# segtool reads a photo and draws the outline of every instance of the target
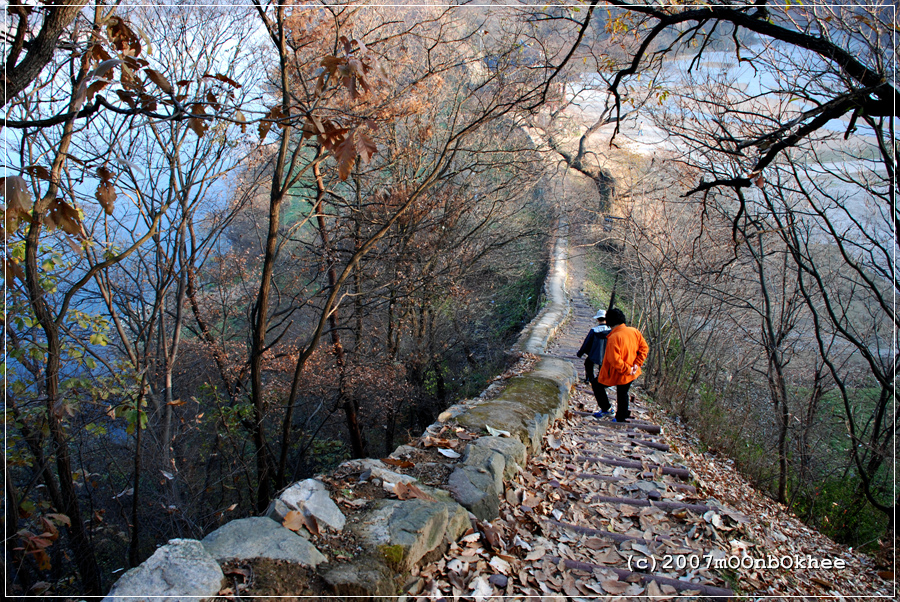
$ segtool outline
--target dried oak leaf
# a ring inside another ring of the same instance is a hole
[[[285,517],[282,523],[285,527],[293,531],[299,531],[300,529],[305,527],[308,531],[314,535],[318,535],[319,533],[317,522],[314,517],[308,515],[301,511],[289,511]]]
[[[106,213],[109,215],[113,214],[114,204],[117,197],[113,184],[112,179],[114,175],[106,166],[102,166],[97,169],[97,174],[100,179],[100,182],[95,192],[95,196],[100,203]]]
[[[401,468],[411,468],[415,466],[413,462],[405,460],[401,460],[389,458],[380,459],[383,463]]]
[[[426,501],[435,502],[437,500],[423,491],[414,484],[410,483],[397,482],[394,488],[394,493],[400,500],[404,500],[416,498]]]
[[[150,80],[166,93],[171,95],[173,92],[173,88],[167,79],[161,73],[146,67],[145,72]]]
[[[51,230],[55,228],[59,228],[68,234],[75,236],[83,233],[83,230],[78,212],[74,207],[57,198],[50,202],[48,211],[44,218],[45,225]]]

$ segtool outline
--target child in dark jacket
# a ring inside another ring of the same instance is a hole
[[[601,309],[593,317],[598,320],[598,325],[590,330],[576,355],[578,357],[587,356],[584,363],[586,375],[585,380],[591,384],[592,390],[601,411],[593,413],[595,417],[600,418],[611,414],[611,404],[607,396],[606,388],[598,381],[594,371],[596,365],[599,369],[602,365],[606,346],[606,339],[610,329],[606,324],[606,311]]]

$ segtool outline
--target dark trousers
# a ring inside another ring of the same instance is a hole
[[[616,386],[617,402],[615,418],[617,422],[623,422],[630,417],[629,404],[629,391],[631,383]]]
[[[589,358],[585,362],[585,368],[587,377],[591,385],[593,393],[597,401],[600,410],[606,412],[610,410],[611,404],[607,396],[606,387],[599,383],[594,369],[595,365]]]

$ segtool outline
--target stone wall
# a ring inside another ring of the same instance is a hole
[[[105,600],[194,600],[217,595],[225,580],[220,564],[233,559],[270,558],[295,563],[319,574],[331,594],[347,599],[399,595],[410,568],[440,556],[449,544],[471,529],[474,521],[489,521],[498,516],[499,501],[506,480],[515,475],[530,454],[538,453],[545,430],[564,413],[576,375],[570,362],[542,355],[555,331],[568,316],[569,306],[564,286],[567,275],[567,242],[560,236],[555,245],[544,293],[549,303],[523,331],[517,344],[518,350],[539,356],[530,372],[510,378],[497,397],[463,401],[447,409],[426,432],[436,434],[457,428],[481,435],[466,444],[458,458],[446,460],[443,468],[449,476],[442,487],[427,487],[392,464],[373,459],[348,461],[336,470],[360,475],[360,480],[371,479],[390,492],[412,491],[416,494],[363,501],[349,523],[320,478],[303,480],[286,489],[273,501],[264,517],[240,519],[226,524],[200,541],[176,539],[158,549],[146,562],[122,575]],[[317,549],[302,533],[281,526],[289,521],[306,521],[312,529],[338,533],[349,528],[365,550],[349,561],[329,562],[330,549]],[[417,449],[402,445],[390,456],[398,465]]]

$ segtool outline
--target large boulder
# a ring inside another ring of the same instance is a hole
[[[266,558],[276,560],[285,560],[313,568],[327,560],[316,548],[305,539],[269,518],[263,517],[253,517],[232,521],[206,536],[201,542],[211,556],[220,562],[231,559],[243,560],[257,558]]]
[[[352,528],[372,549],[380,550],[389,564],[402,571],[409,570],[427,554],[449,541],[454,541],[471,526],[466,510],[443,493],[443,499],[435,497],[435,502],[421,499],[397,500],[384,499],[376,501],[372,510],[363,515]],[[436,490],[422,488],[430,495]]]
[[[224,575],[219,565],[199,541],[186,539],[172,539],[168,544],[161,547],[143,563],[125,573],[112,587],[104,602],[117,602],[121,601],[136,602],[196,602],[215,597],[221,588]]]

